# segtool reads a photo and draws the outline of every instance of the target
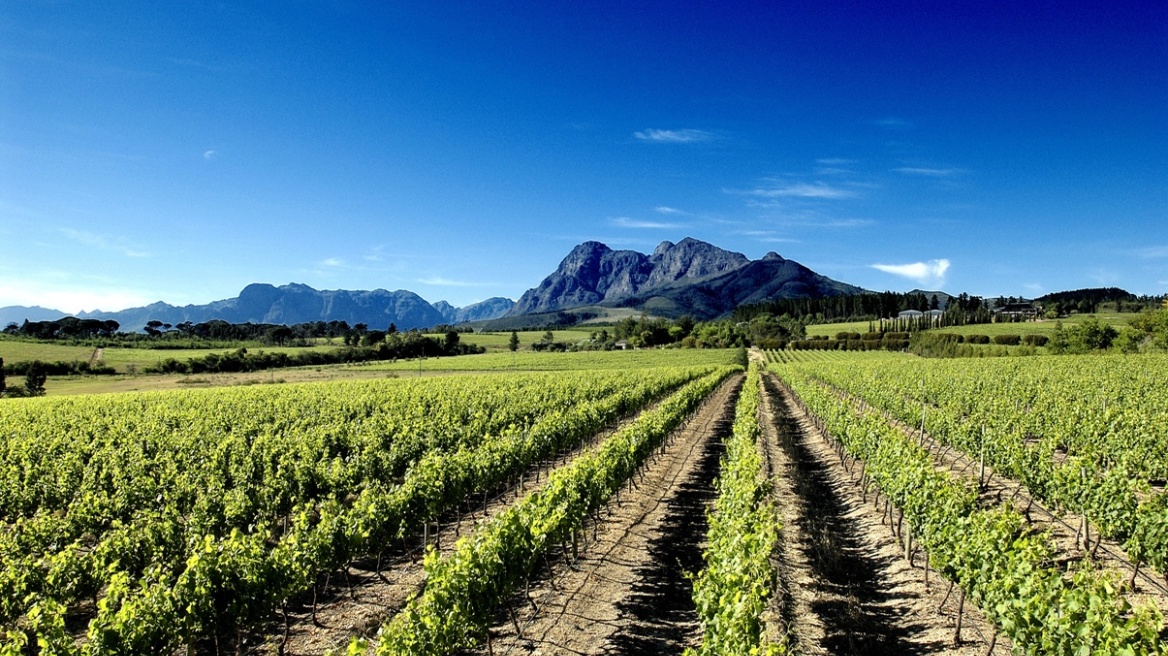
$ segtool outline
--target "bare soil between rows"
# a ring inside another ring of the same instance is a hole
[[[380,560],[372,558],[358,560],[346,571],[336,571],[322,578],[315,591],[299,597],[259,634],[248,637],[242,651],[253,654],[292,656],[319,656],[331,650],[343,650],[354,637],[373,637],[381,625],[403,608],[422,587],[425,577],[422,560],[428,543],[444,554],[452,552],[459,537],[474,531],[478,525],[501,513],[519,498],[537,489],[545,483],[549,473],[610,436],[645,411],[658,405],[658,401],[584,440],[578,445],[530,469],[513,484],[477,499],[468,499],[457,511],[449,513],[426,530],[419,530],[397,544],[389,545]],[[213,644],[199,653],[216,653]]]
[[[527,590],[517,593],[490,630],[490,644],[465,652],[478,655],[531,654],[677,654],[701,641],[689,575],[701,570],[708,511],[715,494],[714,484],[743,377],[738,375],[717,389],[588,528],[577,553],[551,553]],[[783,523],[780,547],[773,560],[781,578],[768,614],[768,630],[776,639],[785,634],[795,654],[986,654],[993,634],[980,612],[965,603],[960,642],[956,641],[958,596],[935,573],[927,581],[921,554],[910,564],[882,511],[862,499],[860,490],[820,432],[770,374],[766,374],[760,421],[765,431],[763,445]],[[311,616],[311,598],[289,610],[289,637],[284,641],[281,626],[273,626],[257,653],[278,653],[314,656],[345,645],[354,635],[370,635],[407,602],[423,583],[420,548],[403,545],[383,563],[358,563],[347,576],[335,574],[318,597],[315,624]],[[508,491],[460,517],[449,518],[436,533],[441,550],[451,549],[456,537],[503,509],[537,484],[530,473],[519,491]],[[1009,654],[1009,642],[1001,638],[990,654]],[[541,467],[540,482],[559,461]]]
[[[990,651],[991,630],[978,610],[966,603],[957,642],[958,594],[946,595],[949,586],[935,575],[927,583],[924,571],[903,559],[903,550],[880,511],[866,503],[824,438],[777,386],[767,384],[762,411],[766,455],[783,517],[782,544],[774,559],[781,580],[768,613],[768,630],[777,639],[786,634],[795,654],[1009,654],[1009,642],[1002,640]],[[676,654],[700,642],[700,627],[691,597],[692,585],[686,574],[700,571],[707,512],[715,494],[713,483],[723,451],[721,440],[730,430],[739,381],[714,393],[663,453],[646,466],[635,490],[624,493],[588,532],[591,538],[574,561],[567,553],[554,556],[527,593],[518,593],[491,629],[491,644],[468,652],[479,655],[534,654]]]
[[[776,497],[784,523],[780,548],[775,560],[780,571],[781,589],[772,600],[770,633],[775,636],[786,633],[795,653],[888,655],[917,654],[987,654],[992,633],[983,616],[967,604],[963,610],[961,637],[957,642],[957,594],[945,599],[949,585],[935,575],[926,583],[925,572],[903,558],[904,551],[881,512],[866,502],[825,438],[769,373],[764,376],[763,429]],[[1001,639],[992,653],[1009,654],[1009,646]]]
[[[1151,604],[1157,607],[1162,615],[1168,616],[1168,588],[1165,577],[1148,566],[1137,568],[1122,546],[1112,539],[1101,538],[1096,527],[1077,513],[1053,511],[1035,497],[1027,487],[1015,479],[999,474],[992,465],[945,444],[937,438],[917,428],[911,427],[861,400],[837,389],[836,393],[859,408],[880,414],[905,434],[916,439],[932,456],[936,467],[953,475],[976,483],[979,488],[979,503],[986,507],[1004,503],[1011,504],[1025,516],[1033,530],[1047,533],[1056,551],[1056,558],[1063,567],[1087,558],[1101,568],[1117,570],[1125,584],[1122,589],[1123,596],[1133,605]]]
[[[585,530],[589,540],[574,560],[570,554],[554,554],[527,595],[517,594],[510,611],[502,612],[491,631],[491,644],[467,653],[503,655],[508,654],[677,654],[698,642],[699,624],[691,595],[692,587],[684,573],[699,571],[706,528],[706,510],[714,495],[713,482],[724,447],[720,438],[728,433],[743,377],[739,374],[717,389],[635,478],[635,487],[625,489],[601,514],[600,520]]]

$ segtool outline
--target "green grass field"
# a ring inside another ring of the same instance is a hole
[[[738,350],[660,350],[598,351],[567,353],[557,352],[534,352],[525,346],[520,352],[510,353],[504,344],[503,350],[466,356],[300,367],[245,373],[144,375],[123,374],[98,376],[50,376],[46,383],[46,394],[51,396],[252,385],[407,377],[531,371],[559,371],[729,364],[735,361]],[[122,349],[147,354],[158,352],[139,349]],[[15,377],[10,384],[21,384]],[[541,338],[543,332],[530,334]]]
[[[509,351],[510,332],[485,332],[481,333],[460,333],[460,339],[461,343],[483,346],[488,352]],[[592,332],[599,332],[602,328],[591,330],[574,329],[553,331],[555,341],[573,343],[589,339]],[[532,343],[542,339],[546,331],[518,331],[519,343],[520,350],[529,350]],[[434,337],[443,338],[442,334],[433,334]]]
[[[1017,323],[1002,323],[971,325],[936,329],[940,332],[944,332],[964,335],[979,334],[991,336],[1011,334],[1018,335],[1039,334],[1049,336],[1053,334],[1059,320],[1041,320]],[[1081,323],[1093,317],[1098,319],[1117,328],[1128,325],[1130,319],[1138,315],[1130,313],[1116,314],[1101,314],[1091,315],[1074,315],[1061,319],[1064,328]]]
[[[857,332],[862,334],[869,331],[870,326],[878,326],[878,322],[860,321],[862,322],[852,322],[808,325],[806,329],[808,337],[813,336],[825,335],[834,338],[837,333],[844,332]]]
[[[690,349],[640,349],[624,351],[588,351],[563,353],[522,351],[514,353],[506,351],[456,357],[416,359],[393,362],[371,362],[353,366],[367,371],[394,371],[404,375],[421,372],[447,372],[542,371],[635,368],[663,366],[683,366],[732,363],[737,352],[735,349],[714,350]]]
[[[93,347],[28,341],[0,337],[0,356],[9,364],[34,360],[49,362],[66,361],[90,362],[96,352]],[[168,358],[183,360],[202,357],[212,353],[226,353],[237,349],[232,348],[184,349],[160,349],[108,347],[101,349],[99,361],[121,372],[128,372],[131,364],[139,370]],[[331,351],[340,345],[323,343],[307,347],[273,347],[258,345],[247,345],[248,351],[282,352],[293,354],[308,351]]]
[[[1023,335],[1034,334],[1052,335],[1056,326],[1057,320],[1041,320],[1016,323],[995,323],[939,328],[937,331],[963,335],[980,334],[991,336],[1009,334]],[[868,331],[870,325],[879,326],[878,322],[857,322],[811,325],[807,327],[807,336],[826,335],[833,338],[838,332],[857,332],[862,334]],[[1065,328],[1082,322],[1093,317],[1118,328],[1129,324],[1130,319],[1138,315],[1131,313],[1101,313],[1090,315],[1077,314],[1061,319]]]

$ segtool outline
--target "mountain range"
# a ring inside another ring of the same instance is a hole
[[[84,312],[77,317],[117,321],[124,330],[139,330],[151,319],[171,324],[214,320],[280,324],[341,320],[381,329],[393,322],[400,330],[508,318],[582,308],[629,308],[658,316],[675,317],[686,314],[705,320],[725,316],[739,305],[780,298],[819,297],[863,292],[857,287],[833,280],[772,252],[758,261],[689,237],[677,243],[663,241],[650,255],[630,250],[614,250],[599,242],[588,241],[573,248],[556,269],[536,287],[526,291],[518,301],[495,297],[459,309],[444,301],[431,304],[411,291],[378,289],[370,291],[318,290],[303,284],[250,284],[237,297],[200,305],[175,306],[160,302],[116,312]],[[59,318],[66,314],[41,307],[0,307],[0,325]]]

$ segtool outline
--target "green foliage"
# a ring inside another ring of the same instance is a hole
[[[1168,357],[1157,355],[1124,356],[1093,355],[1044,357],[977,362],[933,361],[906,364],[890,360],[877,367],[856,360],[845,367],[825,364],[812,369],[816,379],[856,396],[907,425],[924,426],[928,433],[948,446],[973,454],[982,454],[996,472],[1021,482],[1048,506],[1086,516],[1096,531],[1123,544],[1131,558],[1164,572],[1168,566],[1168,495],[1151,492],[1148,482],[1168,479],[1168,448],[1161,436],[1168,421],[1168,397],[1162,382],[1168,374]]]
[[[362,556],[376,555],[388,542],[449,511],[459,502],[511,481],[534,462],[545,459],[680,386],[713,370],[709,367],[478,376],[63,398],[0,405],[0,484],[0,555],[0,634],[7,644],[57,644],[63,620],[94,600],[85,654],[170,653],[180,644],[212,638],[237,647],[237,633],[267,619],[282,602],[312,588],[320,576]],[[42,647],[42,653],[72,653],[66,649]]]
[[[1051,337],[1049,347],[1050,352],[1057,354],[1079,354],[1108,349],[1119,334],[1118,329],[1092,316],[1086,320],[1068,328],[1064,328],[1061,321],[1057,323],[1054,333]]]
[[[415,332],[389,334],[379,331],[366,331],[359,339],[365,346],[358,348],[338,348],[331,351],[305,351],[297,353],[265,351],[250,352],[245,347],[226,353],[213,353],[184,361],[168,358],[144,369],[145,373],[226,373],[249,372],[291,367],[392,360],[426,357],[438,357],[482,353],[485,349],[476,345],[460,343],[458,333],[448,333],[442,340]]]
[[[733,654],[786,654],[785,646],[764,642],[762,615],[775,589],[778,574],[769,561],[778,543],[780,524],[777,511],[770,497],[771,485],[762,471],[762,460],[758,447],[759,436],[760,370],[752,364],[735,410],[735,420],[716,484],[718,495],[709,518],[708,543],[703,553],[705,566],[695,578],[693,595],[702,627],[702,641],[699,649],[687,649],[686,656]]]
[[[34,361],[27,369],[25,376],[24,383],[25,393],[29,396],[39,396],[44,395],[47,375],[44,364],[39,361]]]
[[[598,510],[636,471],[662,440],[731,372],[728,368],[694,381],[594,449],[553,472],[545,486],[523,498],[457,543],[452,554],[444,558],[432,549],[425,558],[426,588],[382,629],[377,656],[450,653],[477,643],[509,595],[526,581],[542,554],[553,546],[575,538],[588,516]]]
[[[1168,307],[1143,313],[1131,320],[1130,324],[1132,328],[1150,339],[1149,346],[1153,349],[1161,351],[1168,351]],[[1168,304],[1167,299],[1164,304]]]
[[[1038,334],[1028,334],[1021,337],[1022,343],[1030,346],[1039,347],[1045,346],[1049,341],[1049,336]]]
[[[1168,654],[1158,634],[1163,619],[1152,604],[1133,609],[1121,594],[1114,576],[1082,566],[1068,580],[1053,562],[1053,551],[1045,535],[1029,531],[1025,519],[1008,504],[980,510],[973,486],[936,469],[931,454],[918,445],[915,437],[891,425],[880,410],[885,399],[907,412],[914,408],[923,413],[921,399],[906,398],[915,393],[926,393],[925,401],[938,399],[936,387],[922,392],[918,378],[888,377],[855,366],[785,365],[779,371],[835,441],[854,457],[865,461],[864,474],[904,515],[915,539],[928,550],[931,565],[961,587],[1000,631],[1009,637],[1019,654]],[[933,409],[923,417],[893,415],[913,426],[930,417],[957,428],[982,426],[993,418],[982,414],[955,417]],[[857,394],[877,409],[858,409],[839,394],[840,389]],[[981,394],[953,394],[953,401],[978,403],[986,396]],[[978,450],[997,454],[982,438],[985,429],[973,432]],[[941,380],[941,390],[952,390],[952,381]],[[1127,477],[1115,474],[1113,480],[1121,482]],[[977,377],[979,383],[995,378]],[[936,437],[935,422],[929,430]]]

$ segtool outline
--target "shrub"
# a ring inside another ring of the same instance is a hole
[[[862,336],[857,332],[840,332],[836,334],[835,339],[839,341],[843,341],[860,340]]]
[[[1025,344],[1037,347],[1045,346],[1049,342],[1049,338],[1045,335],[1033,334],[1023,336],[1022,341]]]
[[[997,335],[993,337],[993,343],[1001,345],[1015,346],[1021,344],[1021,336],[1017,335]]]
[[[965,343],[972,344],[989,344],[991,340],[989,336],[980,334],[975,334],[973,335],[967,335],[965,338]]]

